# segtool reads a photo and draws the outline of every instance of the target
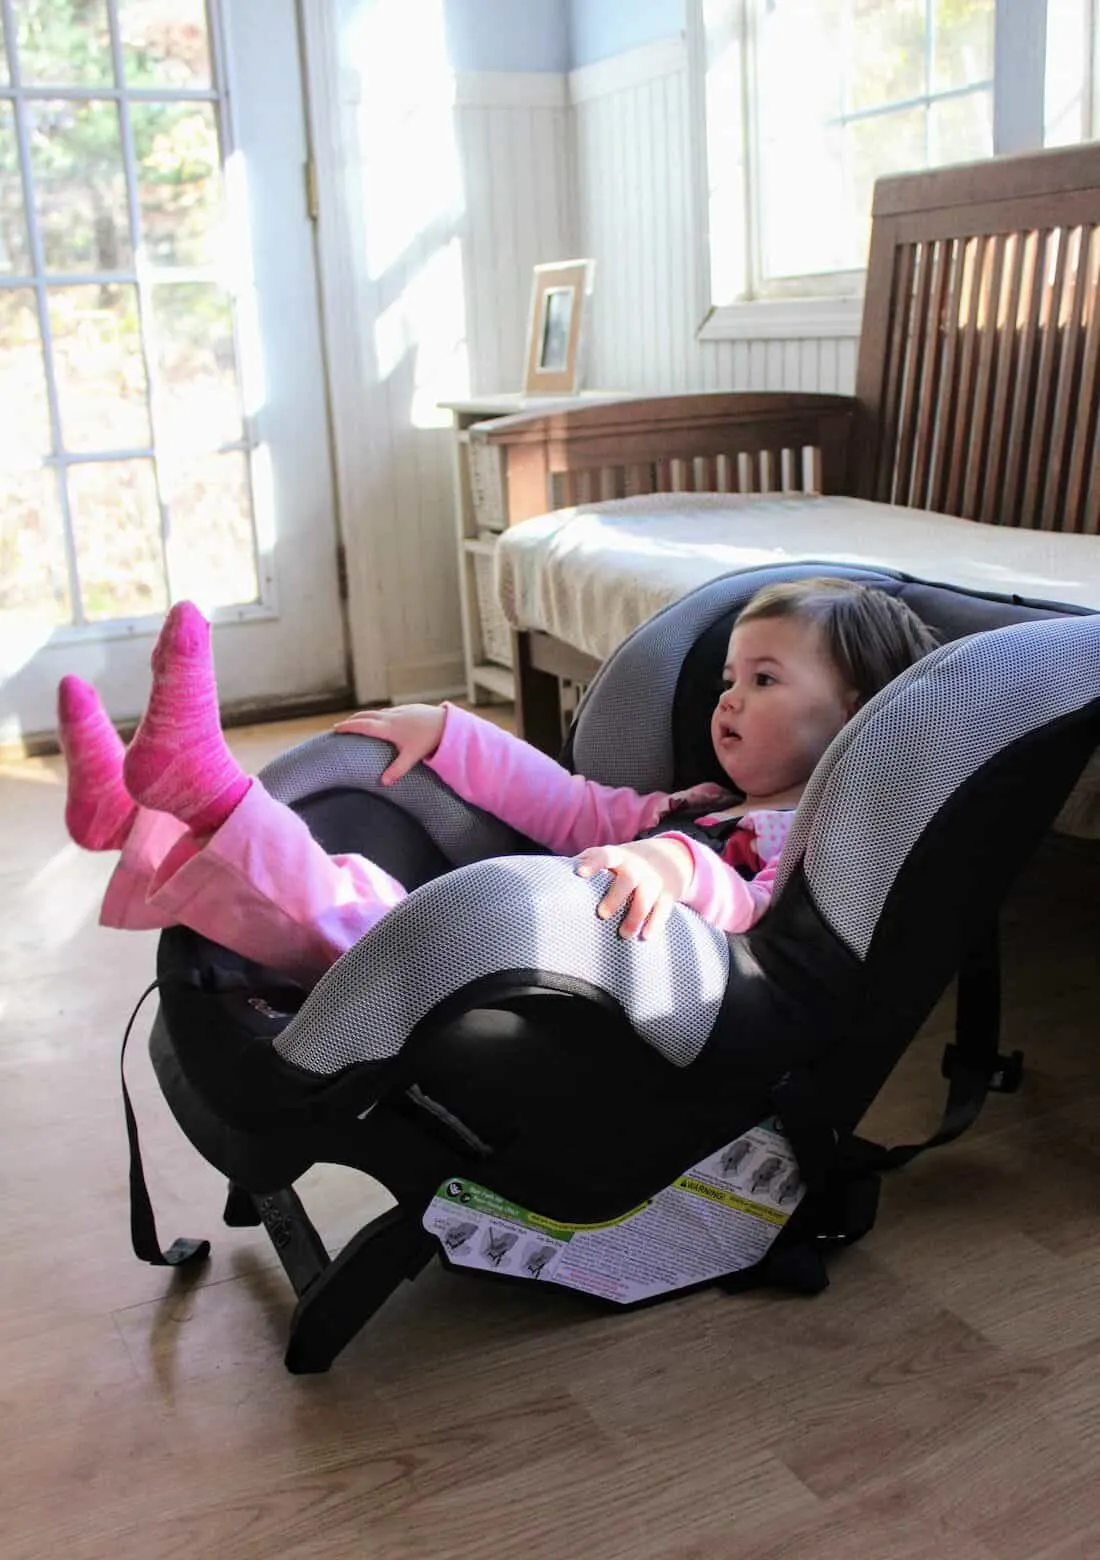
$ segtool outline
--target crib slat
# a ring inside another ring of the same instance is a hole
[[[932,245],[932,266],[925,333],[923,342],[913,441],[912,472],[908,487],[908,502],[918,506],[925,506],[936,420],[943,356],[944,334],[944,313],[951,266],[951,243],[939,241]]]
[[[1083,404],[1074,424],[1063,511],[1064,516],[1063,529],[1076,531],[1095,530],[1097,520],[1094,503],[1091,528],[1086,498],[1088,492],[1090,457],[1094,452],[1100,427],[1100,406]],[[1083,306],[1086,322],[1081,367],[1081,403],[1085,403],[1093,386],[1100,385],[1100,229],[1088,229],[1089,238]]]
[[[958,378],[954,409],[954,434],[946,496],[946,507],[949,513],[960,514],[966,474],[969,444],[973,435],[970,423],[973,407],[973,396],[983,279],[985,272],[988,241],[984,234],[967,243],[967,267],[960,300],[960,320],[961,350],[958,360]]]
[[[927,356],[931,302],[933,291],[934,245],[920,244],[914,246],[916,284],[912,302],[911,321],[906,343],[906,358],[899,415],[900,429],[894,480],[895,502],[912,503],[913,454],[919,432],[920,412],[920,383]]]
[[[993,326],[996,332],[996,362],[984,480],[980,505],[980,518],[987,523],[997,523],[1000,517],[1004,449],[1009,406],[1016,377],[1017,343],[1017,323],[1025,247],[1023,235],[1013,234],[1008,237],[1004,264]]]
[[[1036,348],[1041,317],[1049,231],[1036,229],[1026,236],[1020,294],[1015,320],[1014,393],[1009,422],[998,523],[1016,526],[1022,524],[1022,475],[1024,456],[1032,434],[1033,378],[1036,360]]]
[[[1079,529],[1083,533],[1094,535],[1100,533],[1100,419],[1094,427],[1089,477]]]
[[[1051,240],[1056,246],[1052,280],[1044,287],[1040,329],[1039,355],[1034,393],[1034,407],[1021,510],[1021,525],[1040,529],[1043,477],[1049,452],[1053,397],[1060,357],[1060,340],[1059,323],[1063,302],[1067,267],[1068,235],[1064,228],[1052,230]]]
[[[905,363],[905,350],[910,328],[915,257],[915,245],[909,244],[897,247],[894,258],[892,326],[883,381],[882,416],[882,434],[878,455],[878,464],[871,496],[879,500],[892,501],[895,490],[893,479],[894,458],[897,444],[902,379]]]
[[[941,509],[945,506],[951,451],[946,431],[952,427],[958,388],[957,367],[962,294],[966,260],[966,243],[952,240],[949,264],[942,363],[937,393],[938,409],[932,430],[928,498],[929,508]]]
[[[1087,284],[1091,229],[1078,227],[1072,234],[1070,259],[1067,266],[1065,320],[1059,319],[1059,331],[1063,338],[1055,393],[1050,452],[1046,467],[1040,522],[1041,529],[1053,529],[1060,510],[1060,499],[1076,418],[1078,371],[1083,336],[1082,325]]]
[[[981,279],[978,312],[975,322],[977,346],[974,394],[966,449],[965,474],[961,514],[972,519],[977,513],[990,432],[990,389],[997,335],[996,327],[998,303],[1002,281],[1005,249],[1005,236],[997,233],[987,251]]]
[[[692,470],[693,484],[693,492],[718,492],[717,464],[715,458],[706,456],[695,457]]]

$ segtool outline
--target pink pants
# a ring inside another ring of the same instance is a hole
[[[311,983],[407,894],[402,885],[366,858],[354,855],[328,856],[294,812],[268,795],[259,781],[255,781],[222,827],[205,840],[194,838],[182,823],[166,814],[140,810],[104,896],[100,924],[121,929],[148,929],[181,924],[240,954]]]

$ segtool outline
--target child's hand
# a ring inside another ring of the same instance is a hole
[[[337,732],[363,735],[381,739],[393,745],[396,750],[395,758],[379,777],[384,785],[393,784],[423,760],[432,756],[440,745],[446,720],[446,711],[442,707],[422,704],[412,704],[360,712],[334,726]]]
[[[628,907],[619,928],[619,937],[649,939],[662,931],[674,904],[680,901],[690,886],[694,873],[694,865],[689,849],[677,840],[651,839],[620,846],[592,847],[579,854],[576,870],[578,876],[588,879],[600,871],[610,871],[615,879],[598,906],[597,913],[601,918],[610,918],[624,906]]]

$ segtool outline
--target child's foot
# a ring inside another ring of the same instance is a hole
[[[67,767],[66,827],[73,841],[85,849],[93,851],[121,849],[131,829],[137,809],[123,782],[124,747],[94,688],[72,674],[63,678],[58,689],[58,736]]]
[[[251,783],[227,748],[220,724],[210,637],[210,625],[194,605],[185,601],[171,608],[152,655],[153,682],[148,707],[127,752],[123,771],[128,794],[142,806],[166,812],[185,823],[194,834],[209,834],[221,826],[240,801]]]

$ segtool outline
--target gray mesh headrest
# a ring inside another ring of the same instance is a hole
[[[808,885],[819,911],[853,952],[864,958],[890,888],[915,842],[954,791],[1008,745],[1100,699],[1100,614],[1011,625],[968,637],[936,650],[885,688],[842,730],[818,766],[803,796],[781,861],[777,892],[803,857]]]
[[[573,765],[579,773],[611,785],[631,785],[640,790],[669,789],[676,769],[672,751],[673,709],[682,667],[695,642],[713,625],[740,609],[758,589],[776,582],[822,576],[843,577],[881,588],[907,602],[925,622],[949,639],[1013,622],[1075,616],[1080,609],[1062,609],[1055,603],[987,597],[910,577],[893,571],[861,569],[824,561],[732,572],[711,581],[678,599],[634,631],[601,668],[582,702],[573,734]]]

